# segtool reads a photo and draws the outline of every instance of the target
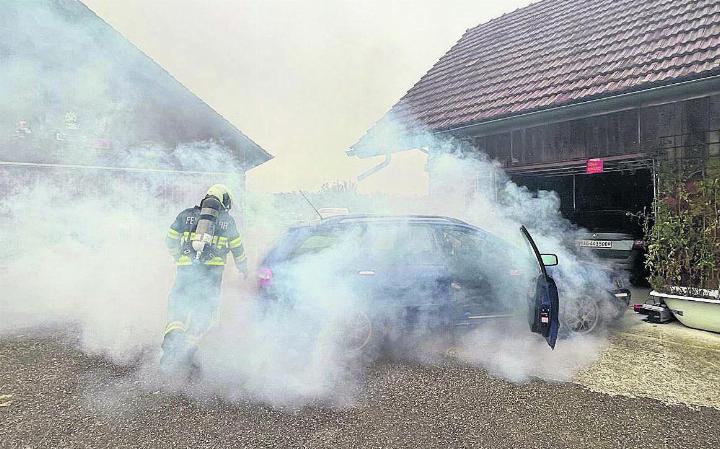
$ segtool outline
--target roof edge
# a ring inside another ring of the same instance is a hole
[[[266,162],[275,157],[267,151],[243,132],[223,115],[190,88],[181,82],[171,73],[151,56],[141,49],[120,31],[98,13],[82,1],[78,1],[79,5],[83,7],[100,21],[106,25],[107,29],[114,33],[126,42],[158,69],[165,73],[171,80],[198,100],[200,104],[208,110],[211,114],[215,114],[226,127],[235,132],[248,142],[250,147],[258,153],[254,161],[250,163],[246,170],[249,170]]]
[[[546,124],[573,120],[628,110],[654,106],[720,94],[720,74],[682,81],[578,102],[479,122],[441,130],[430,130],[429,133],[435,136],[452,136],[459,137],[488,135]],[[347,151],[345,155],[363,158],[373,157],[413,149],[410,145],[397,148],[362,147],[362,138]]]
[[[718,74],[637,90],[558,106],[500,118],[434,131],[433,134],[441,135],[445,134],[464,135],[485,135],[545,124],[578,119],[628,110],[655,106],[680,101],[720,94],[720,74]]]

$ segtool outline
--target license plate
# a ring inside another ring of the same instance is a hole
[[[589,240],[580,240],[579,242],[579,246],[583,247],[600,248],[612,248],[612,241]]]

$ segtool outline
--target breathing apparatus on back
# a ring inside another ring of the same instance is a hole
[[[232,204],[231,196],[227,187],[221,184],[216,184],[209,189],[205,197],[200,204],[200,213],[195,232],[190,241],[192,249],[196,252],[195,257],[196,261],[203,261],[213,256],[207,254],[212,247],[212,243],[216,233],[216,229],[218,218],[222,211],[229,211]]]

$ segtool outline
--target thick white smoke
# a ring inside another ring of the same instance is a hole
[[[95,30],[69,26],[41,2],[32,2],[28,10],[14,9],[16,32],[4,37],[16,40],[10,48],[30,48],[29,56],[13,54],[6,71],[0,72],[0,96],[12,99],[0,111],[3,132],[14,134],[16,123],[45,111],[44,120],[31,121],[35,135],[66,111],[71,98],[83,117],[92,117],[93,126],[82,125],[82,133],[121,136],[110,154],[87,153],[86,139],[64,145],[59,163],[128,167],[134,170],[1,166],[8,189],[0,198],[2,247],[6,249],[0,282],[0,333],[27,332],[50,325],[79,332],[78,348],[118,363],[138,363],[154,379],[174,267],[163,242],[167,228],[180,210],[198,203],[209,185],[221,181],[235,183],[226,176],[180,174],[181,170],[235,171],[240,168],[224,147],[212,141],[188,142],[167,146],[139,142],[128,123],[162,123],[162,117],[141,115],[143,110],[117,103],[110,93],[124,80],[111,76],[126,65],[122,52],[92,50]],[[220,325],[209,333],[197,353],[198,375],[186,391],[199,395],[218,395],[230,400],[257,400],[276,405],[301,405],[316,401],[350,405],[368,359],[343,351],[344,332],[358,310],[383,321],[390,334],[402,319],[391,294],[369,313],[355,286],[337,273],[337,267],[365,249],[352,240],[303,261],[289,275],[289,282],[299,293],[301,307],[285,312],[268,312],[253,299],[252,279],[244,286],[232,271],[232,261],[226,270]],[[509,181],[497,166],[461,143],[404,131],[391,133],[393,143],[444,149],[432,161],[433,196],[413,200],[355,195],[335,195],[326,202],[349,200],[352,204],[324,204],[358,212],[439,214],[463,219],[513,243],[520,244],[519,226],[524,223],[533,233],[541,250],[558,254],[561,263],[556,272],[563,302],[583,295],[588,282],[607,285],[603,273],[581,266],[572,248],[572,228],[560,215],[558,195],[545,191],[536,196]],[[491,372],[519,381],[535,376],[569,380],[578,368],[592,361],[604,344],[601,336],[560,341],[554,353],[524,325],[487,326],[453,343],[459,359],[487,367]],[[245,228],[245,245],[253,266],[272,243],[308,207],[298,195],[249,195],[237,190],[240,205],[233,214]],[[449,341],[424,335],[421,322],[418,334],[422,344],[389,348],[394,355],[432,363],[450,347]],[[29,137],[3,142],[2,152],[4,160],[26,160],[58,146],[37,138],[31,147]],[[57,53],[40,51],[47,42],[68,42],[67,52],[75,51],[78,41],[87,43],[82,65],[68,67]],[[29,147],[34,154],[19,154]],[[495,288],[506,288],[498,281]]]
[[[161,237],[179,208],[187,207],[200,199],[209,182],[222,181],[232,185],[243,178],[239,174],[210,179],[182,171],[240,172],[240,164],[226,148],[211,140],[173,143],[186,133],[189,123],[172,123],[175,118],[194,111],[177,111],[178,105],[194,105],[178,84],[75,0],[11,0],[4,3],[0,23],[0,135],[0,212],[2,220],[0,241],[8,254],[0,264],[4,271],[0,283],[0,331],[43,325],[77,325],[82,348],[123,363],[134,359],[147,348],[158,345],[158,330],[164,325],[165,301],[173,274]],[[147,140],[153,136],[166,136],[165,140]],[[179,93],[186,95],[181,99],[169,98]]]
[[[82,347],[91,352],[106,355],[115,361],[126,362],[138,356],[140,352],[158,341],[158,330],[163,327],[167,293],[172,281],[172,269],[161,237],[168,227],[168,208],[160,207],[158,195],[152,184],[138,188],[132,184],[146,181],[144,176],[135,177],[127,174],[98,173],[82,176],[72,170],[56,173],[40,168],[21,169],[10,181],[21,186],[29,176],[40,174],[35,185],[25,186],[16,194],[3,198],[5,246],[12,255],[3,262],[4,270],[0,286],[1,291],[0,308],[3,318],[0,331],[36,326],[73,324],[79,326]]]
[[[1,201],[9,215],[4,226],[12,237],[15,257],[7,261],[0,287],[4,293],[0,306],[4,331],[51,324],[80,330],[80,348],[122,364],[142,359],[153,372],[166,315],[165,308],[174,268],[162,240],[177,211],[192,204],[177,202],[174,208],[159,204],[158,186],[174,187],[165,175],[139,189],[126,186],[148,176],[144,174],[99,184],[102,175],[86,176],[87,186],[102,186],[70,194],[50,177]],[[308,259],[296,268],[289,283],[301,293],[302,309],[285,314],[264,314],[256,306],[251,288],[239,288],[231,266],[227,267],[220,326],[209,334],[197,355],[202,372],[196,392],[218,395],[231,399],[251,398],[277,405],[297,404],[320,400],[347,404],[361,377],[361,360],[342,351],[343,329],[336,327],[363,302],[346,279],[331,276],[339,263],[364,249],[345,245]],[[493,372],[517,381],[533,376],[567,379],[578,369],[594,359],[603,341],[592,337],[560,342],[554,353],[523,324],[513,327],[484,327],[456,342],[455,349],[460,359],[487,367]],[[394,203],[386,197],[376,203],[372,197],[354,198],[368,210],[378,209],[385,213],[431,213],[457,217],[480,226],[509,241],[519,243],[519,223],[534,224],[529,217],[554,217],[555,196],[537,198],[509,183],[504,187],[511,195],[502,205],[482,194],[466,198],[453,198],[453,192],[446,192],[437,203],[428,198]],[[294,208],[272,203],[272,197],[249,195],[245,200],[248,204],[246,247],[255,261],[282,231],[293,211],[303,200],[296,194]],[[575,256],[561,242],[568,227],[555,228],[542,220],[543,232],[537,234],[539,247],[559,254],[562,265],[561,301],[568,301],[588,280],[588,273],[574,268]],[[432,362],[450,346],[426,341],[426,345],[392,351],[397,356]],[[457,169],[483,170],[493,165],[488,162],[447,158],[447,179],[457,179]],[[400,326],[386,307],[375,310],[391,327]],[[201,199],[205,185],[198,185],[195,194]],[[386,306],[396,300],[389,294]],[[514,217],[522,212],[526,221]]]

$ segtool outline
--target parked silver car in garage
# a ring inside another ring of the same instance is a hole
[[[587,251],[616,269],[626,271],[631,282],[635,284],[644,282],[646,275],[644,266],[645,250],[645,244],[642,231],[638,223],[625,210],[604,210],[600,211],[584,211],[576,212],[572,218],[573,222],[584,230],[577,235],[576,246],[582,251]]]

